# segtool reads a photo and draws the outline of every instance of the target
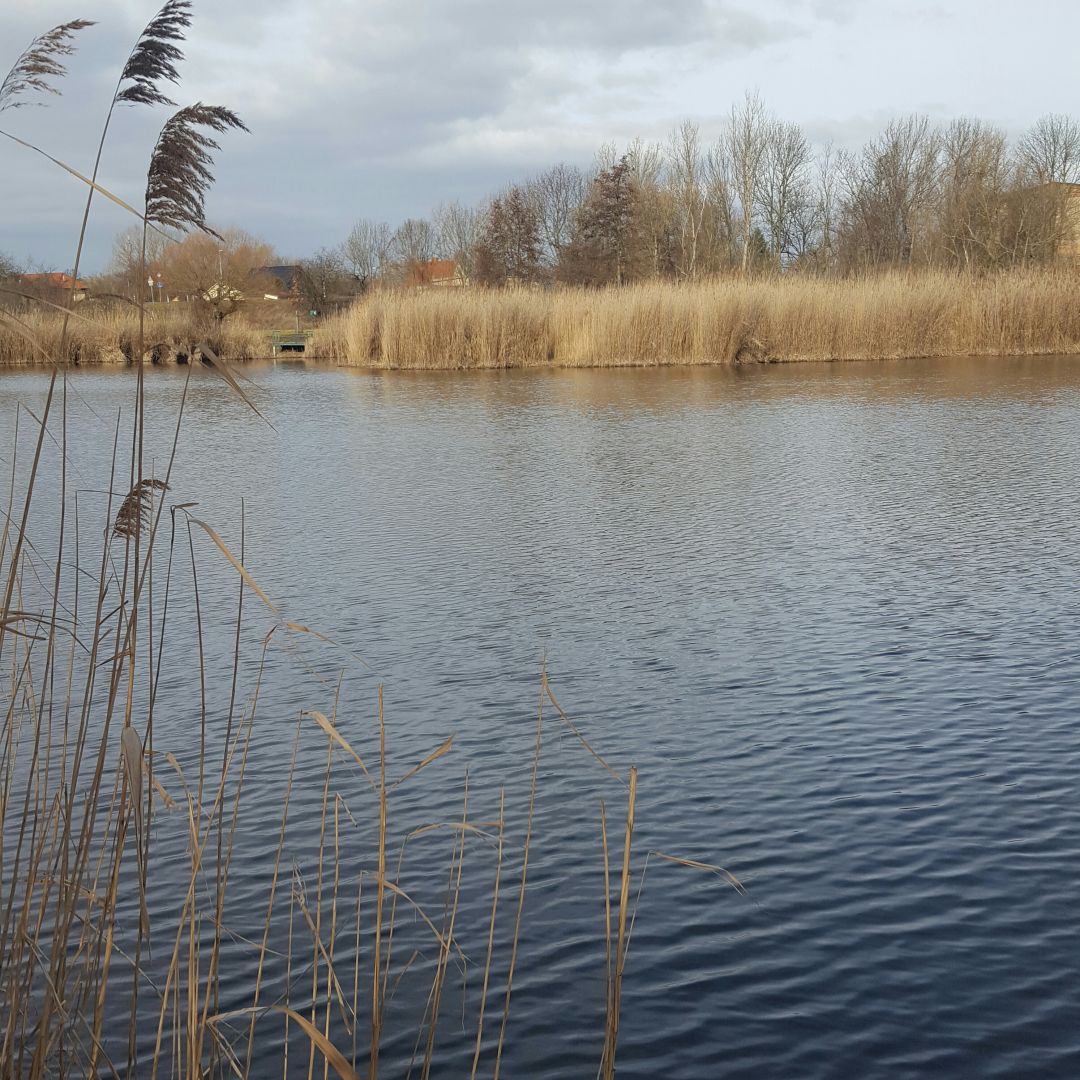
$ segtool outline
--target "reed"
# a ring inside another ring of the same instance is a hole
[[[379,368],[496,368],[642,366],[1016,354],[1080,353],[1080,309],[1075,302],[1080,272],[1066,266],[980,276],[930,271],[835,279],[788,275],[756,279],[730,278],[683,284],[655,282],[609,289],[425,289],[376,291],[327,324],[318,335],[317,348],[340,364]]]
[[[596,1032],[596,1060],[606,1077],[614,1072],[620,996],[633,921],[629,890],[637,773],[626,780],[589,744],[542,676],[528,789],[516,794],[526,814],[521,838],[508,829],[505,791],[499,788],[497,822],[479,821],[467,773],[459,816],[401,830],[401,795],[454,761],[452,735],[413,765],[396,753],[380,687],[373,717],[347,712],[334,688],[332,706],[300,713],[273,850],[261,867],[265,912],[251,937],[230,924],[252,901],[237,895],[235,857],[246,822],[267,820],[266,793],[249,794],[250,765],[261,739],[279,737],[265,722],[264,674],[308,644],[348,667],[361,665],[323,633],[286,618],[246,565],[243,510],[238,553],[186,503],[169,504],[190,376],[178,407],[171,443],[144,447],[142,363],[164,342],[203,351],[243,409],[251,405],[221,359],[253,347],[242,324],[232,323],[213,344],[169,313],[141,309],[90,315],[62,308],[0,316],[0,365],[44,361],[52,368],[46,408],[33,418],[28,458],[17,433],[0,547],[4,593],[0,644],[0,1080],[91,1077],[255,1077],[276,1057],[284,1075],[377,1079],[388,1068],[381,1051],[391,1020],[387,1006],[407,973],[430,977],[424,1010],[409,1020],[423,1078],[438,1072],[445,996],[468,969],[462,906],[467,848],[493,851],[490,914],[474,927],[484,978],[461,1008],[477,1020],[467,1039],[472,1077],[483,1064],[497,1078],[510,1037],[512,992],[525,921],[546,722],[566,727],[598,765],[597,780],[628,791],[627,822],[614,926],[605,818],[597,929],[608,958],[603,1030]],[[197,105],[167,121],[150,167],[142,221],[206,229],[202,211],[211,140],[198,126],[217,132],[240,125],[233,114]],[[102,496],[82,509],[68,496],[68,364],[134,362],[131,406],[115,420],[108,457],[79,456],[80,474]],[[170,0],[140,38],[112,102],[164,103],[156,79],[173,80],[189,4]],[[40,38],[16,64],[10,94],[52,89],[78,22]],[[410,839],[449,835],[433,856],[448,880],[441,919],[404,887]],[[307,756],[319,762],[315,851],[293,845],[301,769]],[[523,339],[535,298],[522,294],[508,323],[492,319],[491,336],[475,346],[491,365]],[[187,842],[169,897],[152,891],[166,818]],[[500,886],[507,864],[519,872],[508,955],[496,955]],[[163,679],[198,733],[186,755],[172,745],[179,728],[160,719]],[[205,629],[226,604],[232,645],[215,677]],[[255,972],[249,987],[226,982],[230,966],[243,953]],[[235,572],[235,609],[205,578]],[[374,912],[364,933],[364,874],[375,877]],[[493,995],[503,1003],[497,1032],[485,1031],[485,1009]],[[392,946],[403,938],[416,947],[396,964]],[[378,766],[369,770],[357,748],[377,747]],[[143,475],[148,459],[164,462],[162,475]],[[388,866],[387,851],[400,841],[396,869]],[[44,527],[49,549],[30,533]]]
[[[0,367],[44,366],[63,356],[71,366],[108,366],[133,364],[138,354],[139,314],[135,307],[119,306],[81,315],[76,308],[65,334],[63,315],[56,311],[38,309],[0,319]],[[207,343],[221,359],[242,362],[268,356],[270,351],[267,333],[238,318],[223,320],[219,327],[211,329],[196,314],[163,304],[148,305],[145,318],[143,362],[150,364],[199,363],[204,357],[200,346]]]

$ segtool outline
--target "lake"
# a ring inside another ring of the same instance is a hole
[[[461,819],[468,772],[468,817],[486,828],[467,842],[455,932],[469,963],[447,979],[432,1076],[469,1075],[495,865],[490,827],[505,789],[507,845],[480,1075],[491,1075],[516,908],[542,672],[574,726],[620,776],[639,768],[630,900],[637,900],[622,997],[618,1076],[646,1080],[1080,1076],[1080,797],[1080,357],[626,370],[378,373],[283,365],[241,372],[257,417],[209,370],[192,370],[168,503],[187,503],[221,534],[283,614],[333,640],[275,631],[259,693],[230,886],[221,1009],[248,1004],[266,901],[296,731],[301,731],[281,889],[313,902],[328,741],[304,710],[336,714],[339,728],[369,765],[378,758],[377,691],[383,685],[391,776],[400,776],[453,734],[453,749],[391,794],[393,849],[412,828]],[[613,875],[621,863],[626,794],[547,703],[520,946],[501,1072],[507,1077],[594,1077],[603,1040],[605,969],[600,799],[607,809]],[[118,409],[127,421],[134,381],[130,371],[78,371],[69,378],[69,488],[79,490],[79,560],[97,568]],[[193,768],[200,736],[197,636],[184,629],[193,610],[191,558],[181,512],[176,537],[174,615],[158,697],[155,744]],[[220,760],[226,727],[239,578],[203,532],[194,530],[213,756]],[[384,1076],[406,1075],[438,950],[421,919],[399,916],[383,1048]],[[376,804],[357,766],[337,752],[329,788],[342,796],[338,956],[351,956],[360,875],[372,873]],[[400,885],[442,926],[454,833],[443,828],[411,839]],[[189,865],[182,813],[157,814],[151,913],[173,911]],[[147,461],[164,471],[187,371],[147,371]],[[39,414],[48,377],[32,372],[0,377],[0,446],[11,447],[18,401]],[[30,536],[43,567],[55,548],[57,446],[49,444]],[[275,617],[248,591],[238,701],[251,702],[263,639]],[[280,962],[267,971],[268,994],[310,1001],[310,970]],[[280,1075],[280,1026],[264,1020],[254,1075]],[[653,851],[720,866],[739,878],[745,897],[717,874],[659,859]],[[18,436],[22,469],[34,436],[24,412]],[[364,881],[362,931],[369,932],[374,884]],[[153,964],[166,964],[170,938],[155,944]],[[287,914],[271,944],[287,951]]]

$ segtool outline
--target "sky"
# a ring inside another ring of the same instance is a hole
[[[181,81],[169,94],[181,106],[198,100],[235,109],[252,131],[224,136],[206,209],[212,226],[244,228],[291,260],[340,243],[359,217],[397,223],[455,198],[470,203],[561,160],[587,166],[601,143],[624,145],[636,137],[663,140],[682,120],[696,121],[707,141],[718,135],[733,103],[755,90],[778,117],[802,124],[811,140],[855,149],[897,116],[915,111],[939,122],[976,115],[1016,136],[1049,111],[1080,115],[1080,77],[1074,67],[1080,15],[1078,0],[454,0],[196,0]],[[96,20],[82,35],[60,98],[0,114],[0,127],[36,143],[78,169],[89,172],[105,112],[127,53],[160,4],[144,0],[0,0],[0,78],[36,34],[77,17]],[[48,270],[69,268],[82,209],[81,185],[45,160],[5,140],[0,147],[0,251]],[[135,204],[141,200],[148,155],[169,110],[131,107],[119,111],[110,130],[100,182]],[[83,265],[89,273],[105,268],[115,234],[132,222],[123,211],[102,201],[95,210]]]

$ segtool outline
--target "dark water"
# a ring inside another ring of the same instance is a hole
[[[747,886],[745,899],[714,875],[650,858],[641,890],[624,987],[618,1075],[645,1078],[1077,1077],[1080,1073],[1080,589],[1080,357],[698,370],[382,375],[281,367],[250,372],[252,397],[275,430],[244,410],[212,374],[194,372],[170,499],[189,501],[236,547],[243,499],[245,562],[289,618],[331,635],[341,648],[295,638],[272,651],[258,709],[228,922],[238,934],[259,937],[296,720],[303,709],[332,710],[362,755],[375,755],[375,687],[383,683],[395,775],[455,733],[454,751],[393,794],[395,832],[461,817],[467,767],[470,818],[491,821],[505,785],[510,842],[521,845],[543,658],[560,703],[616,771],[639,766],[634,889],[651,850],[725,866]],[[625,794],[548,710],[522,934],[503,1076],[593,1077],[599,1057],[604,1009],[603,895],[598,800],[604,798],[619,853]],[[456,968],[446,992],[434,1076],[469,1075],[494,862],[481,838],[467,855],[458,930],[470,962],[465,988]],[[118,408],[129,406],[129,375],[84,373],[72,379],[70,437],[87,559],[100,549],[100,490]],[[422,924],[406,920],[393,972],[419,949],[387,1012],[386,1075],[405,1075],[436,952]],[[222,732],[237,581],[205,538],[198,539],[216,736]],[[310,721],[303,729],[288,856],[310,891],[327,748]],[[159,704],[158,743],[190,762],[197,742],[192,639],[176,632]],[[354,904],[360,872],[372,870],[373,801],[356,769],[340,758],[332,776],[356,823],[342,819],[342,888]],[[411,840],[402,885],[442,918],[451,840],[444,831]],[[183,823],[162,815],[152,893],[165,908],[186,874]],[[163,462],[185,374],[154,371],[148,383],[156,460]],[[487,1030],[497,1032],[520,865],[507,863]],[[40,407],[42,375],[0,379],[0,418],[8,445],[16,400]],[[260,640],[274,620],[249,594],[241,701],[250,699]],[[223,1008],[242,1006],[254,972],[250,950],[238,941],[227,958]],[[268,1076],[277,1052],[269,1026],[261,1060]],[[480,1075],[490,1074],[494,1041],[487,1038]]]

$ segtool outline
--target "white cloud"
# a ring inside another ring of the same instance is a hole
[[[904,0],[422,0],[221,0],[197,5],[177,100],[230,104],[251,125],[253,137],[229,137],[223,145],[209,207],[212,219],[240,224],[297,254],[336,241],[360,214],[391,219],[422,212],[447,197],[477,198],[516,176],[561,159],[586,161],[601,141],[660,136],[681,117],[699,118],[706,134],[716,133],[732,101],[754,87],[781,116],[804,123],[812,136],[855,145],[899,112],[977,113],[1016,131],[1047,110],[1080,112],[1080,98],[1060,75],[1071,63],[1071,44],[1080,32],[1080,6],[1069,0],[1028,0],[1023,21],[1000,0],[925,0],[918,19]],[[86,0],[75,7],[101,24],[85,33],[62,100],[5,120],[83,166],[92,158],[96,132],[120,63],[154,9],[154,0]],[[0,179],[0,250],[37,249],[40,258],[62,266],[69,244],[73,182],[5,149]],[[138,198],[147,154],[164,113],[127,109],[113,124],[104,176],[127,197]],[[70,0],[0,0],[0,26],[9,51],[72,13]],[[92,234],[91,262],[107,258],[109,236],[125,222],[103,206]]]

